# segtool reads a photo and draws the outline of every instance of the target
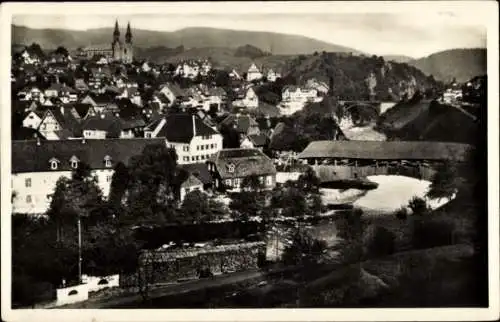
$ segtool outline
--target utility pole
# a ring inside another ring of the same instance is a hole
[[[78,229],[78,281],[80,285],[82,282],[82,244],[81,225],[81,217],[82,216],[78,215],[77,225]]]

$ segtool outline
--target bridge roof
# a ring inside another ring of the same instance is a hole
[[[397,160],[450,160],[463,161],[466,157],[466,153],[472,146],[465,144],[441,142],[403,141],[313,141],[297,156],[301,159],[314,158],[335,158],[358,159]]]

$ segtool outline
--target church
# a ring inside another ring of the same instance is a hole
[[[117,20],[115,23],[115,28],[113,34],[113,40],[111,44],[111,48],[106,46],[90,46],[82,49],[80,53],[83,57],[90,59],[95,56],[100,55],[105,57],[110,60],[126,63],[133,63],[133,51],[132,34],[130,26],[130,23],[128,23],[126,32],[125,37],[125,42],[122,42],[120,38],[120,32],[118,22]]]
[[[118,24],[117,20],[115,24],[115,29],[113,34],[112,51],[112,56],[113,60],[118,61],[125,63],[131,63],[133,60],[133,52],[132,35],[130,25],[130,23],[128,23],[126,32],[125,37],[125,44],[120,39],[120,33]]]

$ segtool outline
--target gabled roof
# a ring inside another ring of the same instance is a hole
[[[247,133],[251,126],[252,127],[258,127],[258,124],[254,118],[249,115],[248,115],[229,114],[221,123],[221,125],[226,125],[230,127],[235,127],[238,132],[241,133]]]
[[[300,158],[319,158],[323,157],[328,158],[370,159],[386,160],[454,160],[461,161],[465,159],[467,151],[472,147],[466,144],[438,142],[406,141],[313,141],[297,156]]]
[[[117,117],[110,113],[104,113],[106,114],[101,114],[94,116],[89,117],[83,122],[81,127],[82,131],[89,130],[93,130],[104,131],[108,132],[108,137],[118,137],[122,129],[121,126],[121,121],[119,117]]]
[[[252,135],[248,135],[249,140],[255,145],[253,146],[260,147],[265,146],[268,140],[268,137],[264,134],[260,133],[262,134]]]
[[[217,132],[202,121],[197,115],[185,113],[175,113],[165,116],[166,121],[158,133],[157,137],[165,137],[169,142],[190,143],[194,136],[205,136],[219,134]]]
[[[50,114],[53,115],[56,120],[62,128],[68,130],[72,133],[79,131],[79,127],[80,125],[78,121],[73,114],[70,107],[66,107],[53,107],[49,108],[45,114],[44,119]]]
[[[185,170],[192,175],[200,180],[204,185],[212,183],[213,179],[210,173],[206,164],[204,163],[193,163],[191,164],[187,164],[179,165],[179,167]]]
[[[176,97],[185,95],[185,91],[176,84],[172,83],[168,83],[161,86],[160,85],[160,90],[161,90],[165,87],[167,87]]]
[[[163,140],[159,139],[117,139],[95,140],[78,140],[41,141],[39,146],[36,140],[22,141],[12,141],[12,173],[50,171],[49,159],[55,158],[60,161],[58,170],[71,170],[70,160],[72,156],[76,156],[78,159],[87,164],[93,169],[100,169],[105,168],[105,156],[110,156],[113,165],[119,162],[127,164],[133,156],[140,155],[145,146],[152,144],[164,144]]]
[[[271,159],[257,149],[224,149],[217,152],[217,154],[209,160],[216,165],[217,171],[222,179],[231,178],[240,178],[255,175],[259,176],[264,175],[272,175],[276,173],[276,169]],[[228,170],[234,166],[234,173]]]
[[[73,106],[78,114],[79,114],[80,118],[84,118],[88,114],[90,109],[93,109],[93,107],[91,104],[77,103],[73,105]]]
[[[197,186],[202,186],[203,184],[201,181],[192,174],[191,173],[188,177],[181,185],[182,188],[187,188]]]

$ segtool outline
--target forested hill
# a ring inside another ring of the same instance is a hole
[[[485,48],[475,48],[473,49],[456,49],[448,50],[436,53],[424,58],[418,59],[408,63],[418,68],[428,75],[432,75],[437,79],[446,82],[450,82],[454,77],[458,82],[462,82],[479,75],[485,75],[487,72],[487,53]]]
[[[315,78],[328,84],[331,76],[333,77],[333,95],[338,96],[342,99],[354,99],[358,100],[368,98],[371,91],[375,94],[375,98],[379,100],[387,100],[402,96],[406,92],[424,91],[431,88],[439,87],[441,84],[418,69],[405,63],[388,62],[382,57],[373,56],[369,57],[337,53],[323,53],[314,55],[301,55],[287,61],[287,76],[302,84],[311,78]]]

